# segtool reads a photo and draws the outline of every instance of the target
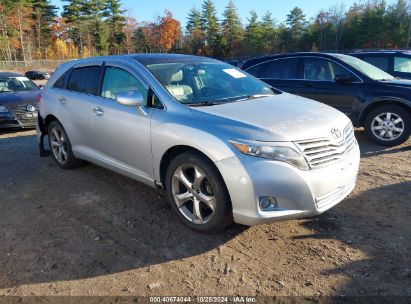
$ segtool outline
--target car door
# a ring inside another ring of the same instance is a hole
[[[310,85],[310,90],[305,92],[304,96],[331,106],[341,111],[350,117],[358,110],[360,91],[362,81],[359,78],[346,68],[340,64],[327,58],[315,57],[304,57],[302,64],[302,76],[305,82]]]
[[[102,60],[101,62],[83,63],[76,65],[70,70],[61,76],[56,82],[52,88],[47,91],[43,98],[49,98],[53,107],[52,112],[55,113],[65,129],[71,143],[74,153],[89,150],[92,137],[91,130],[92,109],[98,92],[98,86],[102,70]]]
[[[146,103],[149,87],[142,79],[137,72],[126,64],[107,61],[105,64],[100,93],[93,106],[93,115],[92,122],[93,138],[91,145],[98,155],[99,159],[109,165],[121,171],[122,173],[144,181],[152,179],[153,173],[150,132],[150,128],[151,112],[149,107],[142,111],[138,106],[131,106],[120,104],[116,99],[116,94],[133,91],[138,91],[143,94]]]

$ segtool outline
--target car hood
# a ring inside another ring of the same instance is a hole
[[[0,93],[0,105],[22,104],[35,104],[38,94],[40,94],[40,90],[27,90],[29,91],[8,92],[6,92]]]
[[[221,121],[212,123],[216,127],[226,126],[225,130],[231,133],[241,133],[236,136],[242,136],[240,139],[245,139],[265,141],[295,141],[319,138],[332,138],[331,129],[337,128],[342,131],[350,122],[348,117],[341,112],[324,104],[309,99],[286,93],[261,98],[210,106],[192,108],[193,114],[199,116],[206,114],[230,120],[225,123]]]

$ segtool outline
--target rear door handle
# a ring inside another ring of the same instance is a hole
[[[93,107],[93,112],[96,116],[100,116],[104,115],[104,113],[103,109],[99,107],[95,107],[94,109]]]
[[[58,100],[61,104],[66,104],[66,99],[63,97],[59,97]]]

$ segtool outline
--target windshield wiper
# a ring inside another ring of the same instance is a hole
[[[225,98],[220,100],[208,101],[201,102],[195,103],[184,103],[185,105],[195,107],[206,106],[210,106],[228,103],[253,99],[266,97],[275,95],[273,94],[256,94],[252,95],[241,96],[238,98],[233,99],[229,98]]]
[[[225,102],[209,101],[204,101],[206,102],[190,103],[184,103],[184,105],[192,107],[208,106],[219,105],[217,104],[222,104]]]

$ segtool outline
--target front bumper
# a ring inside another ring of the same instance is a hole
[[[360,161],[360,152],[357,142],[354,147],[343,160],[326,167],[306,171],[300,170],[286,163],[272,160],[243,155],[216,162],[218,168],[222,174],[231,197],[234,221],[246,225],[252,225],[312,216],[320,214],[338,204],[354,189]],[[274,196],[278,203],[278,209],[271,211],[261,211],[258,205],[259,196]]]
[[[4,129],[21,128],[36,128],[37,118],[33,118],[32,120],[21,121],[17,119],[8,117],[1,117],[0,115],[0,129]]]

